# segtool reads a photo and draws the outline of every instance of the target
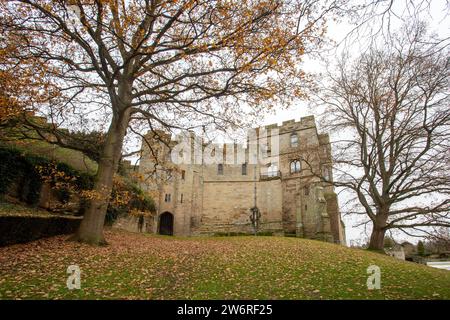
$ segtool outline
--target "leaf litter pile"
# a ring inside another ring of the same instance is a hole
[[[396,259],[379,254],[312,240],[283,237],[220,237],[184,238],[138,234],[109,229],[105,233],[109,246],[95,247],[66,240],[67,236],[59,236],[0,248],[0,299],[450,299],[450,272]],[[381,268],[381,290],[367,290],[367,269],[371,264]],[[67,268],[72,265],[78,265],[81,271],[81,289],[68,289],[66,283],[68,277]]]

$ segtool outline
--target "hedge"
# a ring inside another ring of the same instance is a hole
[[[19,243],[23,243],[36,240],[42,238],[65,234],[71,234],[75,232],[82,220],[81,218],[69,218],[57,216],[53,217],[31,217],[9,216],[0,216],[0,246],[4,246]]]

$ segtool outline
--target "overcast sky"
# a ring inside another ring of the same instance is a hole
[[[328,27],[328,37],[341,44],[326,53],[328,61],[321,57],[306,57],[304,64],[304,69],[309,72],[314,73],[322,72],[325,70],[325,61],[333,65],[342,50],[348,50],[352,56],[358,56],[364,49],[368,47],[368,43],[371,39],[368,35],[368,30],[361,35],[349,35],[349,32],[353,30],[354,26],[347,21],[342,21],[338,23],[329,22]],[[450,37],[450,18],[447,14],[449,10],[450,3],[445,0],[431,0],[429,10],[424,10],[420,15],[421,20],[427,21],[431,32],[437,33],[442,38]],[[262,117],[261,124],[264,125],[281,122],[292,119],[299,120],[301,117],[309,115],[319,115],[323,110],[314,110],[309,106],[307,101],[300,101],[288,109],[282,108],[273,108],[276,110],[275,114],[266,115]],[[368,236],[370,230],[365,231],[363,227],[354,227],[356,222],[354,217],[343,216],[343,220],[346,225],[347,245],[352,240],[357,240]],[[410,0],[395,0],[393,10],[396,15],[391,15],[391,30],[394,30],[402,25],[402,20],[398,18],[407,16],[406,3]],[[401,233],[395,233],[395,237],[399,239],[408,240],[412,242],[417,242],[417,238],[408,237]],[[345,202],[345,193],[339,193],[339,200],[341,204]],[[370,27],[378,27],[380,21],[376,20]]]
[[[381,19],[374,19],[371,24],[368,24],[363,28],[358,29],[360,34],[350,33],[357,26],[346,20],[336,22],[329,20],[328,25],[327,34],[329,38],[333,40],[336,45],[333,46],[329,45],[327,50],[322,50],[320,57],[312,55],[308,55],[304,57],[303,70],[311,74],[317,74],[325,71],[326,64],[332,66],[336,61],[338,56],[345,50],[350,56],[355,57],[368,48],[369,42],[374,39],[370,35],[371,30],[375,29],[380,26]],[[450,20],[448,14],[450,7],[450,3],[446,0],[434,0],[429,2],[429,7],[421,11],[419,15],[420,19],[427,22],[431,31],[437,34],[442,38],[450,37]],[[274,113],[268,114],[262,114],[258,121],[258,125],[266,125],[276,123],[280,124],[284,121],[294,119],[297,121],[302,117],[309,115],[315,115],[317,119],[326,107],[325,105],[319,110],[311,108],[307,101],[298,101],[288,108],[281,106],[273,108]],[[401,26],[404,22],[408,22],[407,18],[408,14],[406,3],[411,3],[411,0],[395,0],[390,17],[389,24],[391,31],[395,30]],[[370,229],[365,230],[364,227],[353,227],[357,222],[354,217],[344,216],[343,218],[346,228],[347,244],[350,245],[352,240],[361,240],[367,237],[370,233]],[[401,233],[395,233],[396,239],[417,242],[418,239],[405,236]],[[340,204],[344,203],[346,199],[345,192],[338,190]],[[128,145],[132,146],[132,150],[141,144],[133,139]],[[137,156],[130,159],[134,162],[138,161]],[[421,4],[427,4],[428,1],[424,0]],[[353,21],[353,23],[358,23],[361,21]],[[383,11],[383,6],[378,8]],[[320,132],[320,124],[318,128]]]

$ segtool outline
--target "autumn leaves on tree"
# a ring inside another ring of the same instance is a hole
[[[99,196],[92,199],[76,237],[80,241],[96,244],[104,243],[103,228],[105,214],[112,187],[114,174],[117,170],[122,153],[123,141],[129,130],[139,133],[142,128],[191,128],[200,123],[214,123],[218,128],[241,124],[245,115],[269,107],[274,101],[281,100],[285,103],[304,94],[299,89],[306,79],[298,64],[306,52],[318,47],[324,31],[325,19],[333,9],[327,2],[289,1],[255,1],[137,0],[131,1],[119,0],[75,1],[18,0],[1,2],[1,30],[4,37],[17,40],[12,48],[5,48],[10,59],[16,61],[9,71],[14,74],[28,63],[38,62],[43,74],[39,74],[34,67],[23,70],[34,70],[23,87],[32,88],[43,79],[52,87],[52,93],[42,100],[28,101],[27,107],[36,109],[56,124],[69,123],[76,117],[84,118],[94,111],[109,122],[98,162],[99,166],[94,189]],[[43,137],[64,142],[60,137],[56,125],[51,129],[28,122],[34,129],[46,133]]]

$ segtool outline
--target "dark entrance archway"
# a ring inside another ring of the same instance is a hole
[[[163,212],[159,217],[158,233],[162,235],[173,235],[173,219],[174,221],[173,215],[169,212]]]

